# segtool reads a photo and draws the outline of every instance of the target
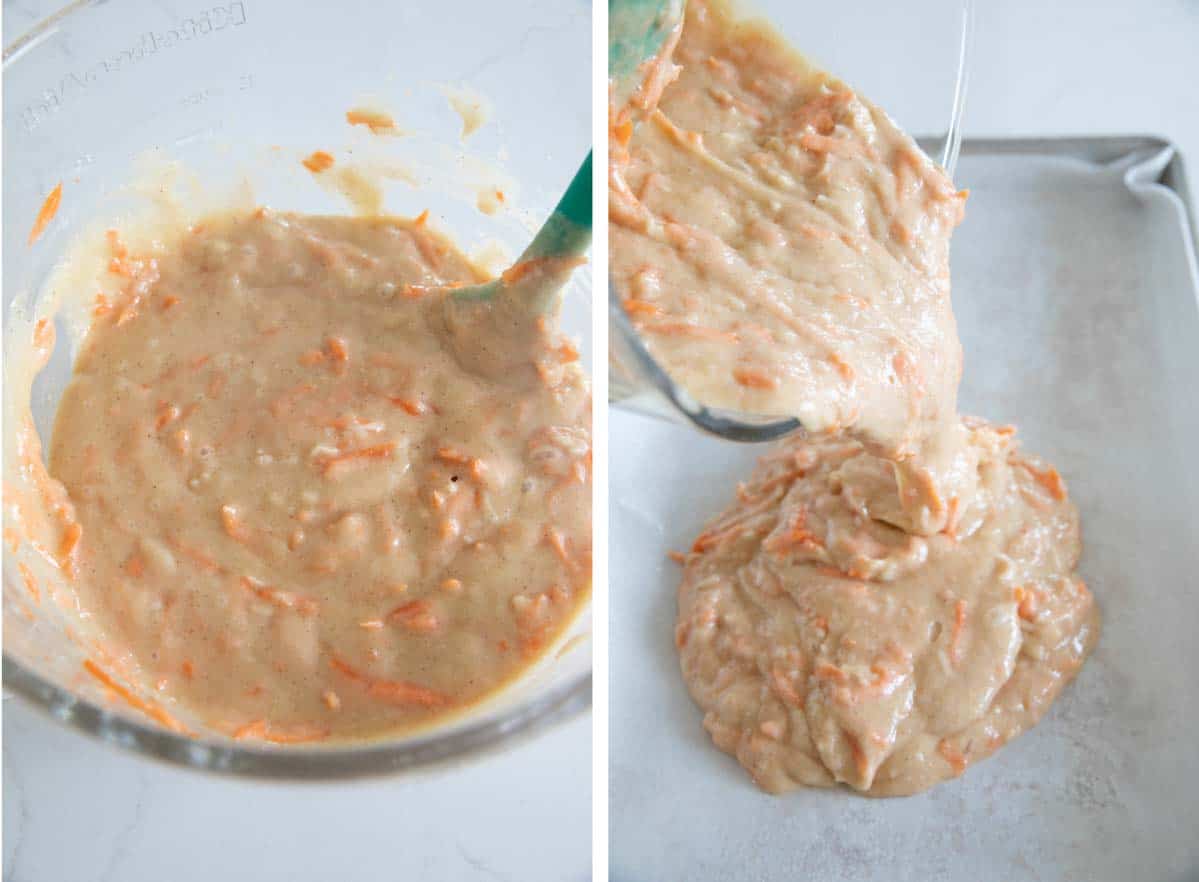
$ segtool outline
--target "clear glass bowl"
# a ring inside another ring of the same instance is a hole
[[[428,208],[467,252],[492,240],[516,255],[553,206],[591,145],[590,4],[584,0],[443,0],[434,4],[350,0],[333,5],[275,0],[236,0],[227,4],[167,4],[156,0],[88,1],[71,5],[7,47],[4,56],[4,326],[6,358],[29,331],[49,273],[82,228],[131,207],[126,189],[147,150],[183,162],[213,194],[251,183],[257,200],[282,210],[346,213],[348,206],[316,185],[298,160],[316,149],[401,160],[418,173],[420,187],[393,180],[386,189],[385,210],[410,216]],[[32,608],[16,568],[16,554],[4,543],[4,686],[64,723],[138,752],[197,768],[264,777],[315,778],[378,774],[461,756],[542,729],[589,706],[591,693],[591,608],[584,610],[560,646],[518,682],[457,720],[417,734],[349,746],[277,748],[235,742],[213,733],[181,738],[111,700],[81,668],[84,653],[67,635],[71,619],[48,603]],[[74,356],[62,334],[54,360],[34,385],[33,418],[45,441]],[[590,274],[581,272],[567,292],[563,321],[590,363]],[[513,180],[513,209],[492,217],[479,212],[472,188],[486,166],[498,167]],[[465,85],[487,97],[492,119],[463,143],[463,120],[451,109],[444,90]],[[346,110],[362,104],[390,111],[406,137],[379,138],[345,123]],[[63,184],[61,208],[41,239],[29,248],[25,238],[44,198],[60,180]],[[13,420],[6,419],[5,460],[13,467]]]
[[[957,161],[974,23],[973,0],[946,0],[923,7],[917,16],[907,4],[812,4],[781,0],[739,0],[733,4],[741,17],[767,20],[798,50],[884,108],[908,132],[937,134],[918,138],[923,148],[952,173]],[[609,329],[609,401],[624,408],[694,427],[727,440],[750,442],[770,441],[801,428],[795,419],[730,412],[702,405],[670,377],[645,346],[621,307],[622,296],[610,285],[608,303]],[[932,118],[919,112],[929,102],[913,98],[930,94],[944,94],[944,114]],[[940,45],[940,51],[911,58],[905,50],[911,45]]]

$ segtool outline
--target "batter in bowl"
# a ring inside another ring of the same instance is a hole
[[[676,637],[685,678],[717,746],[736,755],[763,788],[773,791],[841,782],[873,794],[911,794],[956,773],[1034,723],[1079,666],[1097,636],[1098,620],[1089,592],[1073,572],[1080,552],[1078,521],[1055,469],[1018,453],[1010,430],[960,418],[955,402],[963,361],[950,303],[948,244],[966,199],[883,111],[796,55],[765,26],[737,23],[721,4],[692,0],[678,40],[646,67],[644,86],[613,114],[610,196],[612,273],[627,312],[662,365],[701,402],[741,411],[798,416],[808,431],[769,454],[726,512],[706,529],[686,556]]]
[[[133,254],[110,233],[112,293],[97,296],[91,327],[57,414],[48,467],[70,494],[57,554],[104,649],[96,675],[153,688],[163,709],[175,708],[229,735],[284,743],[378,736],[429,724],[489,696],[537,660],[572,620],[590,591],[590,392],[574,348],[545,317],[531,334],[491,342],[506,370],[484,373],[465,366],[443,338],[443,288],[484,278],[424,219],[305,217],[261,210],[207,218],[149,253]]]

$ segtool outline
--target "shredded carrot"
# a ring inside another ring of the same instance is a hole
[[[505,284],[511,285],[537,272],[546,267],[559,269],[565,271],[583,265],[587,260],[581,257],[573,258],[568,258],[560,256],[547,256],[524,260],[507,269],[501,274],[501,278]]]
[[[429,210],[425,209],[415,218],[414,224],[419,227],[424,226],[428,221],[430,214]]]
[[[458,578],[447,578],[441,584],[442,590],[448,593],[460,593],[463,589],[463,583]]]
[[[843,684],[848,682],[848,675],[840,668],[828,663],[820,663],[813,669],[813,674],[817,679],[828,680]]]
[[[670,550],[667,555],[670,560],[677,564],[682,565],[686,562],[686,555],[682,552]]]
[[[791,514],[789,522],[784,532],[774,534],[763,546],[767,551],[780,556],[793,548],[821,548],[825,546],[825,541],[816,534],[807,529],[807,509],[800,508]]]
[[[56,215],[60,207],[62,192],[62,182],[60,181],[53,189],[45,199],[35,219],[27,240],[27,246],[32,246],[44,232],[48,225]]]
[[[138,554],[134,553],[129,556],[122,566],[122,570],[129,578],[139,578],[144,574],[145,568],[145,563],[143,558]]]
[[[955,776],[960,776],[965,770],[968,764],[966,758],[962,752],[948,741],[948,739],[944,739],[939,742],[937,749],[939,754],[950,764],[953,769]]]
[[[634,298],[627,298],[622,301],[622,305],[626,313],[631,316],[640,315],[660,315],[662,311],[658,306],[648,301]]]
[[[242,586],[251,591],[257,596],[265,601],[283,609],[293,610],[304,616],[315,614],[319,608],[317,602],[310,598],[304,597],[266,585],[250,577],[242,577],[241,582]]]
[[[309,170],[314,173],[319,173],[325,171],[334,165],[334,157],[325,151],[315,151],[301,162]]]
[[[173,295],[167,295],[162,298],[161,307],[164,311],[169,309],[179,304],[180,302],[179,298]]]
[[[786,675],[782,668],[776,664],[771,668],[770,681],[771,687],[776,694],[785,704],[798,709],[802,709],[805,703],[804,696],[796,689],[796,685],[792,678]]]
[[[22,562],[18,564],[18,568],[23,580],[26,589],[35,604],[40,604],[40,593],[35,576],[26,563]]]
[[[330,657],[330,663],[333,668],[352,680],[366,685],[368,696],[399,705],[413,705],[428,708],[440,707],[452,703],[452,699],[448,695],[406,681],[377,679],[357,670],[337,657]]]
[[[226,504],[221,507],[220,514],[223,529],[228,536],[239,542],[245,542],[251,538],[237,507],[233,505]]]
[[[177,406],[168,404],[164,401],[160,406],[158,415],[154,425],[156,431],[160,431],[171,422],[178,418],[181,412]]]
[[[777,379],[759,370],[747,368],[735,368],[732,373],[737,383],[748,388],[765,389],[775,389],[778,385]]]
[[[331,690],[327,690],[322,693],[322,700],[329,709],[335,711],[340,709],[341,705],[340,699],[336,692]]]
[[[950,651],[952,660],[955,665],[959,663],[960,659],[960,643],[964,630],[966,618],[967,604],[964,599],[958,599],[955,605],[954,616],[954,622],[952,634]]]
[[[159,706],[146,702],[135,695],[127,688],[118,682],[91,660],[87,659],[83,663],[84,669],[97,680],[133,708],[140,711],[165,727],[173,731],[186,733],[187,729]]]
[[[168,544],[187,557],[201,569],[210,572],[216,572],[221,570],[220,564],[200,550],[185,544],[176,537],[168,537]]]
[[[273,415],[279,417],[284,410],[292,405],[301,397],[312,392],[316,391],[316,387],[308,383],[303,383],[280,395],[269,407]]]
[[[852,736],[846,735],[855,764],[855,767],[860,777],[864,779],[867,775],[869,771],[869,761],[858,739]]]
[[[342,453],[324,460],[323,471],[325,475],[329,475],[339,467],[351,463],[390,458],[396,447],[394,442],[385,443]]]
[[[359,672],[348,664],[337,657],[334,656],[330,658],[330,665],[333,669],[358,682],[366,682],[368,678],[363,674]]]
[[[194,663],[190,660],[185,660],[181,665],[181,673],[188,679],[194,678]]]
[[[369,619],[359,623],[359,627],[369,630],[381,630],[385,624],[381,619]]]
[[[61,539],[58,552],[61,559],[68,559],[77,546],[82,534],[82,526],[77,522],[71,522],[65,529]]]
[[[1026,462],[1025,467],[1034,478],[1039,485],[1046,489],[1055,500],[1062,501],[1067,497],[1064,483],[1056,469],[1050,466],[1043,470],[1039,470]]]
[[[429,708],[440,707],[448,704],[452,701],[447,695],[406,681],[394,680],[379,680],[371,683],[368,689],[368,695],[390,703],[401,705],[413,705]]]
[[[562,345],[558,347],[556,351],[561,361],[567,363],[575,361],[580,358],[580,354],[577,348],[569,341],[565,341]]]
[[[345,342],[342,338],[334,336],[329,336],[326,340],[326,347],[330,353],[330,357],[339,362],[346,362],[350,356]]]
[[[844,380],[848,382],[854,379],[855,373],[851,365],[842,358],[839,354],[834,352],[829,355],[828,359],[837,369]]]
[[[841,139],[808,131],[799,138],[799,145],[810,152],[819,153],[829,153],[836,154],[845,152],[850,143]]]
[[[633,132],[633,126],[631,120],[624,120],[613,128],[612,133],[619,145],[624,146],[629,145]]]
[[[469,457],[462,453],[448,446],[443,446],[438,450],[436,455],[438,459],[448,463],[461,464],[465,464],[469,462]]]
[[[299,356],[298,361],[302,366],[312,366],[320,363],[324,361],[326,356],[321,350],[310,350],[303,353]]]
[[[321,740],[328,737],[330,733],[329,729],[313,725],[303,725],[295,726],[284,729],[273,727],[263,719],[258,719],[246,724],[239,728],[233,733],[233,737],[238,740],[249,739],[262,740],[275,743],[286,744],[293,744]]]
[[[420,416],[429,412],[428,407],[422,401],[415,399],[400,397],[389,397],[389,401],[393,404],[401,408],[409,414],[415,416]]]
[[[566,565],[569,570],[574,570],[576,567],[576,563],[571,556],[566,539],[562,532],[557,528],[551,525],[547,525],[545,529],[545,538],[562,562]]]
[[[739,340],[735,334],[703,326],[690,324],[685,322],[661,322],[653,324],[645,324],[640,327],[642,331],[667,336],[686,336],[715,341],[735,343]]]
[[[1014,591],[1015,599],[1017,603],[1017,612],[1019,617],[1027,621],[1035,621],[1038,610],[1040,597],[1035,589],[1018,587]]]
[[[959,498],[956,495],[949,500],[946,519],[946,525],[942,531],[950,540],[957,541],[957,530],[960,514],[959,508],[960,506]]]
[[[440,626],[440,620],[432,611],[432,605],[428,600],[418,599],[403,604],[391,611],[387,616],[387,620],[397,622],[407,629],[418,632],[427,633],[437,630]]]
[[[744,524],[736,523],[722,530],[709,529],[700,534],[692,545],[692,552],[701,553],[719,546],[727,540],[741,535],[744,531]]]
[[[121,240],[119,230],[112,228],[105,231],[105,237],[108,244],[111,255],[116,258],[123,259],[128,256],[128,248]]]
[[[394,121],[389,115],[380,112],[361,109],[352,109],[346,113],[346,121],[351,125],[364,125],[368,127],[372,134],[381,134],[394,132],[396,128]]]

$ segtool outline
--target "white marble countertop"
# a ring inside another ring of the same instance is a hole
[[[174,768],[118,751],[48,721],[14,698],[3,702],[3,857],[5,882],[207,882],[212,880],[389,882],[402,879],[555,882],[589,879],[591,859],[590,713],[497,756],[489,756],[454,767],[390,779],[339,784],[277,784],[223,778]]]
[[[118,882],[257,879],[297,881],[347,879],[346,866],[354,866],[354,879],[557,880],[587,878],[590,859],[590,715],[507,753],[443,772],[348,785],[273,785],[207,777],[160,766],[102,746],[38,717],[14,699],[4,706],[4,879],[8,882]],[[967,136],[1094,134],[1157,134],[1174,141],[1190,162],[1192,194],[1199,176],[1199,0],[1068,0],[1056,3],[1013,0],[1004,4],[981,2],[966,128]],[[4,0],[5,43],[60,4],[55,0]],[[934,131],[944,118],[946,97],[938,93],[905,109],[904,122],[915,131]],[[905,39],[919,41],[921,17],[945,9],[939,0],[915,0],[907,5]]]

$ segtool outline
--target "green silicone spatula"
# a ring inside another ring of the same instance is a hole
[[[589,152],[555,209],[531,242],[510,269],[497,278],[482,284],[454,289],[450,295],[456,302],[489,301],[515,291],[519,280],[535,275],[549,284],[539,284],[533,295],[533,301],[523,303],[530,312],[541,313],[551,309],[560,290],[551,281],[561,275],[560,282],[564,281],[590,244],[592,227],[592,156]],[[560,265],[560,272],[553,272],[555,265]]]
[[[476,372],[493,375],[509,370],[522,351],[522,343],[536,333],[539,319],[558,310],[563,288],[591,241],[592,221],[592,156],[590,151],[553,212],[515,263],[499,277],[482,284],[452,289],[444,299],[444,330],[460,362]]]
[[[657,55],[672,32],[678,27],[683,15],[684,0],[609,0],[609,77],[615,103],[621,107],[639,84],[637,73],[643,63]]]

